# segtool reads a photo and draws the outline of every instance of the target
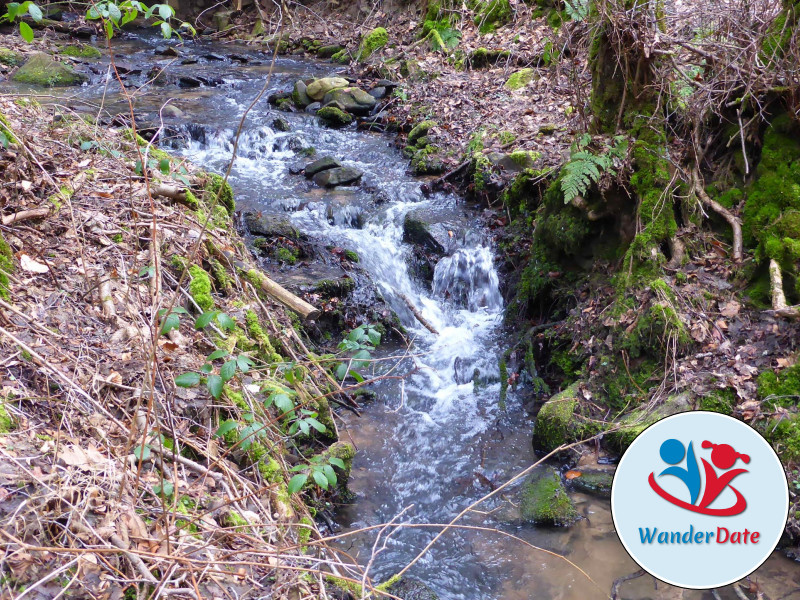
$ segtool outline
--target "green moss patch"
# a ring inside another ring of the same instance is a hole
[[[13,81],[47,87],[79,85],[89,79],[85,76],[75,72],[71,66],[56,61],[45,53],[37,53],[30,57],[25,63],[13,76]]]
[[[212,287],[209,274],[197,265],[192,265],[189,269],[191,280],[189,286],[190,293],[193,299],[204,312],[211,310],[214,305],[214,300],[211,294]]]
[[[535,79],[537,73],[531,68],[524,68],[512,74],[505,83],[504,87],[509,90],[514,91],[522,89]]]
[[[13,256],[10,246],[5,241],[1,232],[0,234],[0,297],[6,300],[10,300],[10,288],[8,274],[12,273],[14,269]]]
[[[382,48],[388,43],[388,33],[386,29],[382,27],[379,27],[374,29],[365,35],[362,40],[357,58],[359,62],[366,61],[373,53]]]
[[[98,48],[88,45],[69,45],[64,47],[60,50],[60,54],[71,57],[87,59],[98,59],[103,55]]]
[[[574,505],[558,473],[551,470],[545,470],[544,473],[532,475],[523,485],[520,508],[520,513],[523,520],[537,524],[544,525],[568,526],[575,522],[579,517]]]
[[[758,377],[758,393],[766,408],[773,409],[777,407],[790,408],[800,404],[800,363],[793,365],[776,372],[769,370],[762,372]]]
[[[235,203],[233,190],[229,183],[221,176],[217,174],[207,174],[204,190],[206,193],[206,202],[211,203],[219,194],[219,204],[225,208],[229,215],[233,215],[235,208]]]
[[[485,1],[479,0],[475,5],[475,13],[474,22],[478,27],[481,34],[493,33],[497,28],[507,23],[511,20],[513,13],[509,0],[491,0]]]

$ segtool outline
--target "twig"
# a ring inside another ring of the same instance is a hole
[[[22,211],[8,215],[2,217],[2,224],[6,226],[26,220],[39,218],[43,218],[49,215],[51,209],[47,208],[40,208],[38,209],[31,209]]]

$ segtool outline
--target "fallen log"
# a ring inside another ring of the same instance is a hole
[[[256,275],[256,280],[252,283],[257,284],[259,288],[272,298],[276,300],[300,316],[303,320],[314,320],[320,316],[321,311],[317,308],[290,292],[258,270],[254,270]],[[235,261],[234,266],[248,274],[250,268],[241,261]]]
[[[25,220],[46,217],[50,212],[50,208],[41,208],[37,209],[32,209],[19,212],[4,216],[0,220],[3,225],[10,225],[17,222]]]
[[[415,307],[411,301],[407,296],[403,294],[399,294],[399,296],[406,304],[409,309],[417,320],[421,324],[428,330],[435,335],[439,335],[439,333],[424,317],[419,310]]]

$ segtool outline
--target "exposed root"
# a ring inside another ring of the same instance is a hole
[[[795,306],[791,307],[787,306],[786,300],[783,288],[783,282],[780,264],[774,259],[770,259],[769,269],[771,290],[772,294],[772,305],[774,313],[779,317],[791,319],[800,319],[800,307]]]
[[[694,169],[692,174],[693,188],[697,196],[702,203],[721,216],[728,222],[732,229],[733,233],[733,239],[732,258],[736,263],[741,262],[743,255],[743,247],[742,228],[740,219],[723,206],[711,198],[705,191],[702,185],[702,180],[698,171]]]

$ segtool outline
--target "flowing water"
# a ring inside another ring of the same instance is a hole
[[[394,520],[410,524],[443,523],[536,460],[531,447],[532,422],[514,394],[500,402],[498,358],[505,347],[501,323],[503,309],[491,242],[479,223],[477,209],[450,195],[422,196],[418,181],[406,174],[407,162],[385,135],[322,128],[312,115],[277,113],[263,99],[248,117],[231,177],[239,207],[284,215],[312,239],[356,251],[371,280],[399,316],[414,342],[393,374],[409,374],[403,379],[386,378],[372,386],[377,398],[364,406],[361,419],[345,414],[341,434],[358,446],[350,486],[357,496],[352,504],[338,507],[337,518],[345,532]],[[573,494],[583,519],[571,528],[543,528],[518,524],[510,515],[515,487],[466,516],[459,524],[486,529],[461,529],[447,533],[408,573],[430,585],[442,599],[577,599],[606,597],[614,579],[637,569],[615,537],[607,500]],[[138,96],[137,111],[152,114],[168,98],[186,114],[166,128],[181,135],[170,144],[205,168],[222,171],[230,158],[235,128],[247,105],[265,82],[267,68],[250,49],[195,45],[183,51],[200,57],[199,63],[175,67],[193,76],[210,74],[224,81],[220,86],[186,91],[169,87]],[[370,576],[379,581],[395,574],[417,555],[438,530],[424,527],[400,529],[374,547],[375,531],[348,537],[339,545],[364,565],[371,564]],[[448,255],[437,263],[431,288],[417,282],[409,270],[410,247],[402,241],[403,220],[409,210],[454,232]],[[366,172],[360,186],[325,192],[289,170],[300,158],[296,150],[312,145],[320,156],[331,155]],[[800,586],[800,568],[776,553],[755,575],[773,600]],[[625,598],[711,598],[702,592],[681,592],[644,576],[624,586]],[[332,66],[281,58],[270,88],[282,88],[299,77],[330,75]],[[132,64],[167,62],[152,55],[151,47],[135,38],[119,41],[118,48]],[[103,88],[102,72],[93,86],[77,92],[81,102],[99,103]],[[211,51],[224,55],[236,52],[250,59],[247,65],[201,57]],[[439,334],[431,333],[412,315],[403,297],[408,298]],[[275,132],[270,123],[280,115],[292,125],[289,133]],[[587,577],[565,561],[525,543],[562,554],[585,570]],[[123,107],[109,83],[105,105]],[[378,354],[386,358],[406,349],[390,346]],[[732,590],[721,590],[722,598],[736,598]],[[519,537],[517,541],[492,529]]]

